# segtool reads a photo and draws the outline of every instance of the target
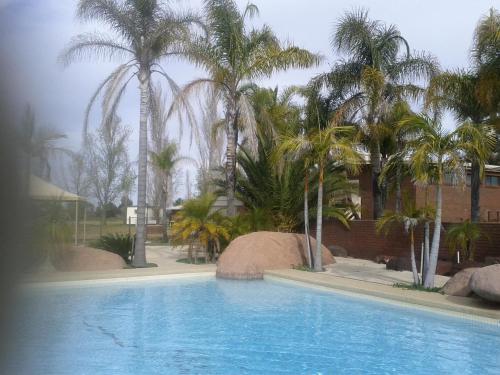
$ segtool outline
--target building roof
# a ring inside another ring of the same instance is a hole
[[[34,175],[30,175],[30,187],[29,194],[32,199],[39,200],[48,200],[71,201],[85,201],[85,198],[64,190],[61,188]]]

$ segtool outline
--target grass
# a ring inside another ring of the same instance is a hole
[[[297,265],[299,266],[294,266],[293,269],[303,271],[310,272],[314,272],[314,269],[307,267],[309,266],[301,265]]]
[[[205,257],[198,257],[197,259],[197,263],[194,263],[194,257],[192,262],[190,262],[188,258],[182,258],[177,260],[176,262],[190,264],[207,264]]]
[[[442,289],[443,288],[438,287],[430,288],[426,288],[422,285],[418,285],[405,283],[397,283],[393,284],[393,287],[408,290],[415,290],[427,292],[438,293],[443,294]]]

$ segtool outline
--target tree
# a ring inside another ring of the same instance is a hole
[[[475,243],[482,235],[479,225],[468,220],[466,220],[459,224],[456,224],[449,228],[446,234],[447,242],[450,249],[453,254],[463,250],[464,259],[468,259],[470,261],[474,261]]]
[[[500,12],[492,7],[488,14],[482,17],[478,23],[474,32],[471,55],[475,69],[479,78],[479,85],[477,94],[482,104],[490,114],[491,119],[498,121],[500,110]]]
[[[342,165],[349,171],[354,172],[359,168],[361,159],[353,144],[353,134],[354,128],[346,126],[336,126],[334,124],[324,129],[312,129],[306,134],[286,136],[283,137],[276,151],[278,155],[292,155],[295,157],[307,156],[310,161],[316,164],[318,172],[317,218],[316,231],[316,239],[317,245],[314,260],[314,271],[322,271],[322,244],[321,240],[322,236],[323,200],[324,175],[325,169],[329,160]],[[337,217],[342,220],[341,216]]]
[[[168,207],[172,207],[173,197],[173,174],[177,165],[183,161],[193,160],[184,156],[179,156],[177,144],[167,142],[164,148],[159,153],[153,152],[150,153],[150,160],[157,172],[161,182],[160,206],[163,211],[163,217],[164,233],[166,233],[166,227],[169,221],[169,216]]]
[[[420,285],[420,279],[418,273],[415,256],[414,235],[415,230],[419,224],[428,220],[429,209],[425,207],[421,209],[417,208],[414,200],[406,198],[400,212],[385,211],[383,215],[378,219],[376,224],[377,232],[384,230],[386,235],[393,224],[396,223],[402,224],[406,232],[409,233],[410,239],[410,256],[412,272],[415,286]]]
[[[490,138],[492,130],[488,123],[491,119],[487,109],[482,103],[478,95],[480,84],[480,79],[474,72],[470,71],[459,70],[454,72],[444,72],[438,75],[431,80],[427,93],[426,102],[426,106],[437,111],[441,108],[449,109],[454,113],[458,121],[463,123],[467,122],[476,128],[476,132],[486,138]],[[480,188],[481,180],[484,176],[485,159],[481,163],[480,156],[473,153],[469,153],[468,158],[471,163],[471,215],[470,219],[474,222],[480,221]],[[490,156],[494,149],[494,144],[491,144]]]
[[[394,25],[387,26],[379,21],[369,20],[367,11],[361,9],[346,13],[337,24],[332,35],[332,47],[346,58],[335,65],[331,72],[318,77],[332,92],[342,92],[356,112],[355,120],[358,126],[360,138],[370,153],[370,159],[372,178],[373,210],[375,219],[381,216],[383,212],[385,192],[380,188],[379,179],[383,162],[381,156],[384,137],[386,133],[382,130],[383,120],[386,109],[391,107],[391,103],[405,99],[417,100],[423,93],[423,89],[414,83],[428,78],[436,73],[437,65],[433,57],[423,53],[416,52],[410,53],[409,45]]]
[[[400,122],[400,126],[405,126],[411,137],[406,144],[405,151],[410,168],[411,174],[416,182],[435,185],[435,205],[434,228],[429,258],[429,266],[424,277],[424,287],[429,288],[433,287],[438,258],[442,220],[442,188],[446,175],[462,183],[465,179],[465,153],[473,152],[486,158],[488,146],[481,143],[483,139],[478,137],[474,127],[469,124],[463,125],[452,132],[448,132],[436,121],[425,115],[409,116]]]
[[[159,63],[166,58],[183,56],[186,47],[192,36],[192,26],[200,22],[195,14],[177,12],[165,3],[154,0],[80,0],[78,4],[77,15],[81,20],[102,22],[114,32],[111,36],[100,33],[89,33],[76,36],[61,55],[62,62],[67,65],[79,58],[95,56],[103,58],[123,58],[126,62],[118,66],[98,87],[91,99],[87,108],[84,128],[86,129],[90,110],[100,93],[104,90],[103,109],[105,117],[113,117],[129,82],[135,77],[139,80],[140,93],[139,146],[137,202],[137,222],[135,248],[133,265],[137,267],[146,267],[145,240],[146,188],[147,182],[147,126],[148,118],[155,109],[152,94],[151,76],[154,72],[165,78],[171,90],[177,92],[177,86],[174,81],[163,69]]]
[[[115,202],[119,196],[124,190],[124,181],[127,181],[130,171],[130,165],[128,160],[127,145],[130,131],[120,124],[120,120],[116,115],[114,117],[106,119],[96,133],[88,135],[88,165],[91,188],[91,192],[97,201],[101,214],[101,224],[106,225],[106,207]]]
[[[474,64],[472,68],[468,70],[447,71],[438,75],[431,80],[426,97],[426,106],[437,110],[444,108],[452,111],[459,122],[470,122],[476,127],[478,132],[487,138],[492,129],[486,124],[493,125],[500,110],[500,62],[500,14],[491,8],[489,16],[484,17],[477,25],[474,35],[471,56]],[[477,223],[480,219],[480,186],[484,173],[484,161],[482,165],[478,156],[472,153],[467,156],[471,164],[471,221]],[[493,153],[494,144],[490,152]]]
[[[48,127],[37,127],[34,112],[28,104],[23,121],[23,142],[26,153],[27,165],[26,171],[28,175],[32,173],[48,181],[51,181],[51,172],[50,157],[56,154],[61,154],[72,155],[66,148],[61,147],[56,144],[59,140],[66,138],[66,135]]]
[[[196,246],[195,242],[197,241],[203,246],[205,254],[205,259],[208,263],[208,248],[210,243],[214,244],[216,248],[216,253],[220,253],[220,248],[219,244],[221,239],[229,240],[230,235],[226,225],[224,225],[224,219],[221,214],[213,209],[213,205],[216,200],[216,196],[209,194],[195,199],[191,199],[184,202],[182,210],[177,213],[172,229],[172,235],[175,242],[189,243],[188,254],[189,261],[192,262],[193,256],[192,250]],[[197,254],[195,251],[195,264],[197,261]]]
[[[68,169],[69,177],[67,181],[67,186],[68,190],[80,196],[85,196],[89,193],[90,183],[89,172],[87,162],[87,156],[84,151],[76,152],[71,154],[70,158],[70,162],[67,168]]]
[[[226,136],[226,170],[228,214],[233,217],[236,213],[234,200],[236,177],[236,157],[240,131],[246,132],[248,141],[254,141],[252,134],[255,127],[254,115],[248,96],[250,95],[253,81],[271,76],[274,72],[291,68],[307,68],[319,62],[318,56],[292,45],[283,45],[268,26],[250,30],[246,24],[248,20],[258,14],[258,8],[249,2],[242,13],[233,0],[205,0],[206,23],[208,30],[208,38],[199,38],[190,49],[189,57],[193,62],[208,71],[209,77],[192,81],[183,90],[182,98],[189,96],[193,91],[207,88],[210,95],[224,106],[224,124]]]

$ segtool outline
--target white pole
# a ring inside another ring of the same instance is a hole
[[[86,205],[84,205],[84,216],[83,221],[84,219],[83,224],[83,243],[85,246],[86,236]]]
[[[74,245],[77,246],[78,244],[78,198],[75,202],[75,232]]]
[[[421,276],[421,280],[423,280],[423,267],[424,251],[424,244],[422,241],[421,248],[421,259],[420,266]]]

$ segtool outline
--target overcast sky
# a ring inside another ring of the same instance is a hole
[[[35,108],[38,124],[49,124],[68,135],[66,146],[76,150],[80,143],[84,111],[90,97],[97,86],[117,63],[81,62],[64,69],[57,62],[57,56],[73,35],[83,32],[103,28],[98,25],[82,24],[74,18],[77,0],[0,0],[0,49],[2,72],[10,81],[13,95],[17,96],[18,112],[28,102]],[[260,84],[284,87],[291,84],[304,84],[317,73],[326,71],[336,57],[330,47],[330,37],[334,24],[345,11],[363,7],[369,10],[371,18],[397,25],[412,49],[427,51],[436,56],[443,68],[459,68],[469,66],[468,54],[474,28],[479,18],[498,2],[489,0],[375,0],[371,1],[325,0],[253,0],[260,10],[260,19],[256,22],[269,24],[280,38],[289,40],[302,47],[323,54],[327,59],[322,66],[308,70],[294,71],[279,74]],[[119,109],[124,124],[130,125],[133,129],[130,155],[135,161],[137,154],[138,101],[137,84],[132,84]],[[166,61],[164,67],[180,85],[203,75],[187,63],[179,61]],[[201,9],[202,0],[177,1],[181,8]],[[193,151],[184,140],[183,153],[194,155]],[[172,122],[169,132],[175,137],[177,124]],[[240,6],[246,5],[247,0],[236,0]],[[96,113],[92,127],[98,126]]]

